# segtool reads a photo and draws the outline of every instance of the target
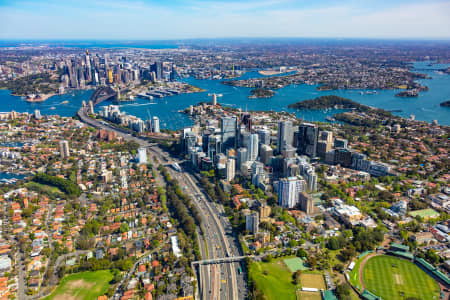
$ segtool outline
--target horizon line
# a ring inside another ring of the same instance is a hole
[[[328,40],[388,40],[395,41],[393,40],[412,41],[450,41],[450,37],[313,37],[315,36],[307,37],[273,37],[269,36],[265,37],[264,36],[242,37],[237,36],[235,37],[208,37],[186,38],[156,39],[134,38],[130,39],[116,38],[44,38],[0,38],[0,42],[9,41],[19,42],[21,41],[25,42],[66,41],[84,41],[115,42],[149,42],[153,41],[162,42],[208,40],[241,40],[246,39],[253,40],[270,39],[274,40],[303,39]]]

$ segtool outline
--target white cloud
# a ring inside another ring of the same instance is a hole
[[[101,0],[64,2],[51,0],[47,5],[40,6],[40,10],[34,9],[38,4],[34,2],[16,7],[0,8],[0,38],[64,38],[131,39],[163,39],[217,37],[382,37],[391,38],[406,37],[450,38],[450,2],[408,3],[371,11],[359,2],[345,2],[347,4],[324,6],[323,2],[320,7],[311,5],[301,9],[295,0],[212,1],[190,0],[174,6],[153,2],[117,0],[113,1]]]

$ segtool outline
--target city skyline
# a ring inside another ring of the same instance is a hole
[[[164,40],[202,38],[295,37],[352,38],[450,39],[450,20],[448,16],[450,12],[450,1],[366,1],[362,3],[350,0],[337,3],[333,1],[316,1],[312,3],[305,1],[277,0],[251,1],[225,1],[179,0],[168,3],[161,1],[134,1],[126,2],[121,0],[107,1],[66,1],[62,3],[53,0],[41,1],[14,1],[2,0],[0,4],[0,39],[94,39],[135,40]]]

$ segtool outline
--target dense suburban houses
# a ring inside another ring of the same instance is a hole
[[[0,51],[0,85],[27,105],[25,110],[0,112],[0,299],[63,299],[83,286],[83,298],[100,300],[277,299],[407,299],[448,299],[450,266],[450,127],[434,121],[429,123],[405,117],[335,95],[350,91],[364,96],[402,89],[396,96],[415,97],[427,91],[428,74],[414,72],[410,61],[440,62],[450,62],[449,51],[444,47],[418,46],[412,50],[404,44],[375,47],[371,43],[358,46],[299,47],[289,43],[284,47],[238,43],[231,48],[227,43],[191,45],[187,40],[185,45],[171,49],[117,48],[39,47],[28,46],[6,47]],[[261,111],[223,102],[222,89],[248,93],[239,98],[258,103],[296,85],[314,85],[312,94],[327,90],[336,93]],[[68,100],[56,104],[73,113],[43,114],[36,103],[57,95],[87,92],[96,89],[74,109]],[[197,94],[205,91],[189,83],[205,81],[220,90],[203,93],[197,102]],[[304,120],[298,111],[323,112],[326,118]],[[166,112],[174,123],[183,117],[183,128],[168,128]],[[185,94],[190,103],[161,100]],[[381,290],[377,282],[396,285],[390,290]],[[151,115],[149,105],[157,105],[161,115]],[[411,286],[415,279],[423,284],[418,292]],[[449,73],[440,67],[434,72]]]
[[[3,182],[1,199],[2,211],[2,230],[0,266],[5,278],[1,293],[3,298],[14,297],[21,293],[42,296],[66,274],[86,270],[104,269],[106,265],[115,272],[114,280],[120,282],[123,276],[134,277],[124,286],[122,299],[130,299],[135,294],[144,293],[147,300],[153,296],[163,299],[164,295],[193,296],[192,273],[187,258],[181,255],[188,246],[183,236],[178,236],[177,221],[172,219],[162,199],[162,192],[157,189],[159,179],[151,161],[147,160],[146,150],[117,138],[113,132],[98,131],[87,127],[77,120],[55,116],[46,116],[37,119],[35,115],[12,112],[2,118],[2,128],[10,133],[3,136],[4,153],[18,153],[14,156],[3,155],[1,167],[3,172],[13,172],[23,175],[26,179],[16,179]],[[19,290],[18,280],[25,280],[24,291]],[[134,269],[130,270],[136,258],[140,258]],[[110,293],[114,294],[115,286],[111,285]],[[173,246],[175,242],[177,246],[175,253]]]

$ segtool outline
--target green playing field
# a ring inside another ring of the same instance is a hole
[[[298,270],[304,271],[309,269],[306,267],[301,259],[297,257],[293,257],[295,258],[288,258],[283,260],[284,262],[292,272],[296,272]]]
[[[437,282],[412,262],[392,256],[383,255],[370,258],[363,266],[363,281],[366,289],[378,296],[384,299],[405,299],[409,297],[415,297],[424,300],[439,299],[439,295],[440,291]]]

